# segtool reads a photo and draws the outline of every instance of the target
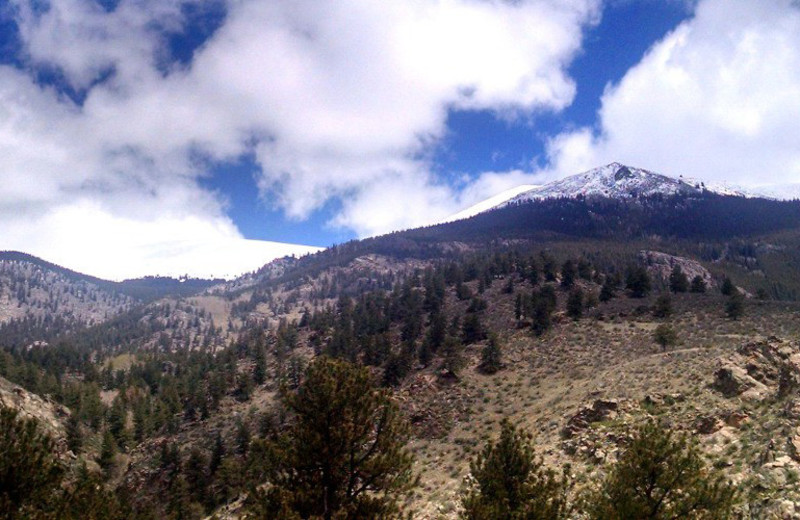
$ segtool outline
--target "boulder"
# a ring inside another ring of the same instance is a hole
[[[608,420],[616,417],[619,406],[619,402],[615,400],[608,400],[598,399],[593,402],[591,406],[585,406],[569,419],[566,425],[562,431],[563,437],[570,438],[580,431],[585,429],[592,423]]]
[[[767,390],[766,386],[749,375],[746,370],[736,365],[726,365],[717,370],[714,375],[714,381],[711,386],[727,397],[736,397],[750,390],[756,390],[756,394]]]

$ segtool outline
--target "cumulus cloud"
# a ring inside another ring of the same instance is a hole
[[[672,174],[747,185],[800,182],[800,134],[796,131],[800,117],[800,6],[791,0],[756,2],[741,0],[700,0],[693,16],[653,46],[640,63],[627,72],[619,83],[607,87],[602,100],[598,130],[584,128],[557,136],[549,144],[550,171],[564,176],[614,160]]]
[[[3,157],[0,208],[6,245],[42,254],[79,245],[89,253],[104,248],[104,239],[127,234],[141,237],[127,246],[119,240],[120,254],[154,243],[164,243],[187,236],[206,237],[207,241],[242,239],[217,197],[199,187],[198,180],[219,164],[252,155],[261,169],[258,185],[267,203],[283,209],[290,218],[304,218],[333,198],[340,199],[342,209],[330,224],[350,228],[363,236],[435,221],[470,201],[433,176],[425,156],[445,131],[448,109],[489,109],[502,117],[561,109],[571,102],[576,88],[565,69],[580,48],[583,27],[598,21],[601,0],[529,0],[525,1],[417,0],[378,3],[365,0],[229,0],[222,26],[197,50],[188,65],[170,62],[167,35],[184,31],[186,0],[123,0],[109,12],[92,0],[11,1],[23,48],[22,67],[0,66],[0,147]],[[51,71],[82,102],[76,103],[59,88],[35,80],[42,70]],[[71,222],[60,226],[56,237],[51,230],[55,222]]]

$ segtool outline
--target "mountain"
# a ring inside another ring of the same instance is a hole
[[[155,291],[147,301],[122,291],[131,287],[84,276],[18,253],[6,257],[8,299],[43,319],[79,305],[81,294],[120,294],[134,303],[103,320],[73,328],[48,345],[23,343],[0,326],[0,377],[69,408],[76,420],[63,428],[68,438],[83,440],[70,464],[101,462],[106,488],[130,503],[131,518],[243,518],[252,490],[267,484],[293,422],[291,399],[319,354],[363,365],[369,378],[392,395],[411,432],[408,447],[416,459],[422,483],[407,503],[417,519],[456,519],[469,463],[507,419],[535,435],[537,450],[554,470],[567,463],[578,492],[596,486],[611,469],[636,426],[651,420],[696,439],[708,462],[742,487],[742,518],[792,518],[782,510],[800,502],[800,346],[800,202],[734,196],[619,164],[551,188],[552,197],[531,197],[461,220],[340,244],[312,255],[279,259],[237,280],[218,283],[140,279],[138,288],[187,288],[177,296]],[[486,353],[493,346],[502,353],[489,368]],[[117,455],[100,448],[104,445],[116,445]]]
[[[542,185],[529,187],[525,185],[513,188],[479,203],[448,218],[445,222],[473,216],[481,212],[511,204],[529,200],[552,198],[598,197],[619,198],[627,198],[656,195],[697,194],[703,192],[708,192],[720,195],[753,198],[761,198],[777,200],[791,200],[800,198],[800,184],[767,185],[752,187],[745,187],[718,181],[705,181],[698,179],[681,177],[677,179],[661,174],[614,162],[613,163]]]
[[[508,201],[507,204],[535,199],[589,197],[627,198],[657,195],[698,194],[706,188],[700,183],[689,184],[689,182],[638,168],[627,166],[616,162],[543,185],[523,193]],[[735,191],[728,191],[723,195],[740,195]]]

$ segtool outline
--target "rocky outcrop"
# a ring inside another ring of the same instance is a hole
[[[768,396],[785,397],[795,394],[800,387],[800,348],[796,345],[772,337],[765,340],[749,343],[742,346],[715,372],[712,387],[727,397],[741,396],[746,399],[760,400]],[[786,414],[800,417],[800,403],[795,406],[787,405]]]
[[[606,400],[598,399],[588,406],[582,408],[568,420],[567,424],[562,431],[563,437],[570,438],[574,436],[579,432],[587,428],[590,424],[616,418],[620,403],[615,400]]]
[[[715,372],[712,386],[726,397],[736,397],[748,392],[753,396],[762,394],[767,392],[767,387],[749,375],[747,371],[743,368],[734,364],[730,364],[720,368]]]
[[[70,414],[69,409],[31,392],[0,377],[0,407],[7,407],[17,410],[20,416],[35,419],[43,430],[55,440],[58,453],[67,452],[66,445],[64,423]]]
[[[697,261],[686,258],[655,251],[644,250],[639,253],[640,258],[645,265],[652,276],[665,281],[669,280],[670,275],[675,266],[679,266],[690,282],[693,279],[697,276],[701,276],[708,287],[713,287],[715,284],[710,272]]]

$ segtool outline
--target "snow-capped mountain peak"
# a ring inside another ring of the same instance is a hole
[[[581,196],[592,197],[626,198],[659,194],[670,195],[681,193],[696,193],[704,189],[699,185],[694,185],[681,179],[677,179],[642,169],[628,166],[615,162],[588,171],[546,184],[540,187],[525,192],[510,200],[509,203],[535,199],[558,198],[573,198]]]
[[[676,178],[643,169],[629,166],[615,162],[539,186],[521,186],[511,189],[487,199],[448,218],[443,223],[470,217],[476,214],[524,201],[557,198],[600,197],[623,199],[656,195],[698,194],[708,192],[720,195],[783,200],[800,198],[800,184],[746,188],[722,182],[710,181],[682,177]]]

